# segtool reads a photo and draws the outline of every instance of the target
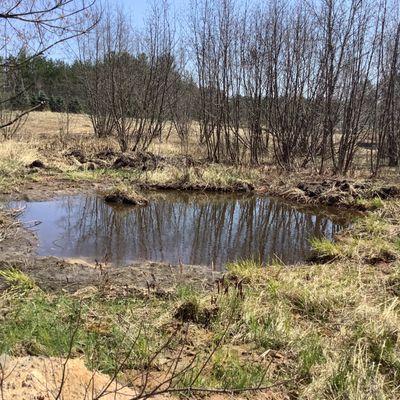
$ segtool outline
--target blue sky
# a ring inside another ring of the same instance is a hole
[[[154,1],[162,1],[160,0],[97,0],[100,2],[108,3],[110,6],[121,7],[125,10],[126,9],[127,13],[131,18],[133,24],[137,29],[143,27],[144,21]],[[65,43],[65,44],[62,46],[57,46],[53,48],[47,53],[51,58],[60,59],[66,61],[71,61],[71,51],[74,46],[73,42]],[[185,14],[190,4],[190,0],[167,0],[170,7],[171,15],[175,15],[179,16]]]
[[[117,4],[127,9],[127,10],[132,16],[133,22],[139,26],[142,24],[147,12],[151,6],[152,2],[151,0],[108,0],[109,4]],[[172,13],[180,14],[183,11],[189,6],[190,0],[169,0],[170,5]]]

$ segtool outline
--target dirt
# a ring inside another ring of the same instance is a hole
[[[218,314],[219,310],[217,306],[209,307],[201,307],[196,303],[192,301],[186,301],[178,307],[173,317],[180,321],[185,323],[190,322],[197,324],[204,327],[208,327]]]
[[[112,183],[106,179],[102,182],[82,181],[79,182],[63,178],[49,174],[37,176],[34,181],[28,181],[16,188],[11,192],[4,192],[0,193],[0,201],[43,201],[62,196],[86,193],[90,193],[106,189]]]
[[[106,390],[111,378],[101,373],[90,371],[85,365],[83,360],[79,359],[70,359],[67,363],[64,359],[56,358],[34,357],[33,356],[16,358],[14,357],[0,356],[0,363],[2,368],[4,380],[2,386],[2,400],[9,400],[15,399],[22,400],[54,400],[59,393],[61,387],[61,398],[64,400],[92,400],[96,398],[106,389],[105,396],[100,397],[105,400],[125,400],[134,397],[136,393],[135,389],[128,388],[117,382],[112,382],[111,386]],[[66,365],[64,374],[64,365]],[[166,397],[157,397],[161,399]]]
[[[65,160],[72,165],[82,166],[90,164],[92,165],[94,169],[101,168],[124,169],[135,169],[143,171],[153,171],[157,169],[161,169],[167,166],[186,167],[197,165],[201,165],[202,161],[195,161],[191,156],[162,156],[149,152],[140,151],[136,152],[118,152],[111,149],[106,149],[91,155],[85,154],[79,149],[73,149],[64,153]]]
[[[206,268],[186,265],[178,266],[167,264],[150,262],[133,264],[122,267],[115,267],[100,265],[94,265],[78,260],[73,261],[60,259],[55,257],[31,257],[31,259],[19,261],[0,261],[0,269],[5,269],[13,267],[18,269],[31,277],[41,289],[47,292],[58,292],[65,291],[79,295],[79,292],[85,293],[86,288],[90,287],[100,295],[107,298],[138,297],[156,296],[163,298],[173,296],[178,285],[186,283],[202,290],[208,290],[213,288],[215,279],[221,274],[211,271]],[[0,289],[5,289],[7,283],[0,281]]]
[[[45,169],[46,167],[43,161],[39,160],[35,160],[29,164],[28,167],[29,168]]]
[[[18,216],[18,210],[14,210],[10,212],[0,211],[0,260],[3,262],[9,262],[11,263],[15,260],[24,260],[32,258],[36,249],[37,241],[35,235],[29,230],[24,228],[21,223],[17,220]]]

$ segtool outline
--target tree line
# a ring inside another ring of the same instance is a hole
[[[385,165],[398,166],[400,158],[400,8],[396,0],[343,0],[277,1],[244,3],[237,0],[191,0],[189,14],[179,20],[180,28],[166,1],[154,3],[142,30],[135,30],[125,12],[111,7],[92,10],[89,25],[93,27],[78,38],[75,61],[68,64],[36,57],[21,65],[30,65],[33,75],[21,68],[13,69],[18,76],[9,90],[16,93],[22,88],[23,94],[41,92],[49,97],[48,101],[38,100],[55,110],[73,99],[79,100],[80,110],[89,114],[96,136],[115,135],[122,151],[146,150],[155,138],[165,135],[174,127],[185,147],[195,129],[209,160],[213,162],[260,164],[270,160],[286,170],[311,167],[322,173],[329,171],[346,175],[363,158],[374,175]]]

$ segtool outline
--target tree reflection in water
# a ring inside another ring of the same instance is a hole
[[[102,260],[105,256],[115,264],[125,264],[132,261],[147,260],[177,263],[221,266],[229,261],[251,258],[266,262],[276,257],[287,263],[292,263],[303,260],[310,252],[308,239],[317,236],[325,236],[329,238],[346,223],[335,223],[327,217],[313,210],[300,210],[278,200],[266,197],[242,196],[178,194],[169,194],[154,195],[149,206],[142,208],[115,208],[105,204],[101,198],[92,195],[71,196],[49,202],[28,203],[24,217],[26,221],[43,220],[38,229],[40,255],[53,255],[63,257],[76,257]]]

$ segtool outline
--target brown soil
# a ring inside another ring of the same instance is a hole
[[[60,196],[79,194],[86,193],[91,193],[97,191],[104,190],[112,184],[112,181],[105,180],[101,182],[91,181],[73,181],[69,179],[65,179],[53,174],[46,174],[44,175],[37,175],[35,183],[28,181],[16,188],[11,192],[4,192],[0,193],[0,201],[17,201],[21,200],[26,201],[42,201],[54,198]]]
[[[104,195],[104,201],[110,204],[134,206],[145,206],[148,204],[148,200],[146,198],[132,190],[131,191],[119,189],[114,189],[107,191]]]

